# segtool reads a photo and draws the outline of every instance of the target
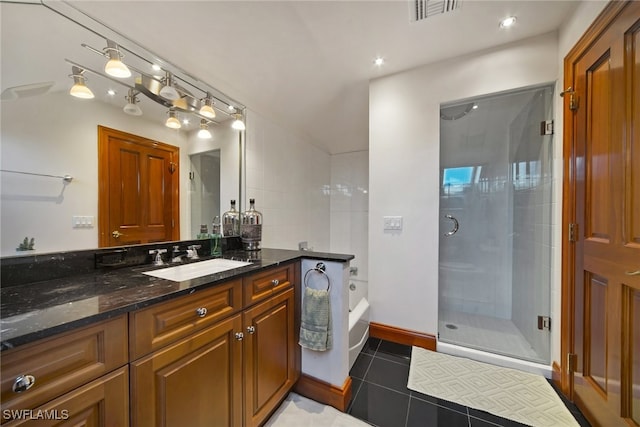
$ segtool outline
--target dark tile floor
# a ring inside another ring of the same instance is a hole
[[[377,427],[464,427],[522,426],[522,424],[481,411],[419,393],[407,388],[411,351],[411,347],[377,339],[370,338],[355,362],[350,373],[352,380],[352,399],[348,409],[348,413]],[[589,427],[589,424],[575,406],[563,399],[569,409],[582,427]]]

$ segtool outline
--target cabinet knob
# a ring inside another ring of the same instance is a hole
[[[14,392],[19,393],[23,392],[27,390],[32,387],[35,383],[35,377],[31,375],[21,375],[16,378],[12,388]]]
[[[196,309],[196,314],[200,317],[205,317],[207,313],[207,309],[205,307],[201,307]]]
[[[239,341],[242,341],[244,337],[244,334],[242,332],[239,332],[235,333],[235,339]]]
[[[254,334],[255,332],[255,326],[251,325],[253,326],[249,326],[246,328],[248,333],[250,334]]]
[[[275,286],[279,285],[279,280],[277,279],[273,279],[271,282],[273,286]]]

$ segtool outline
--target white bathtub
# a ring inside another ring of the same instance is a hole
[[[348,322],[349,328],[349,370],[350,370],[369,336],[369,304],[367,298],[367,287],[368,283],[364,281],[351,280],[349,294],[349,318]]]

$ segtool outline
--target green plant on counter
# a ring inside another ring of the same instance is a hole
[[[34,238],[29,239],[28,237],[25,237],[22,243],[21,242],[16,250],[21,251],[34,250],[34,245],[35,243]]]

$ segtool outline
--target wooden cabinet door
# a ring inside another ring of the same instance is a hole
[[[242,330],[241,314],[237,314],[191,336],[141,359],[131,363],[132,426],[141,427],[212,427],[238,427],[242,426],[242,342],[234,335]]]
[[[99,126],[99,201],[99,247],[147,243],[163,241],[179,240],[179,148],[131,134]]]
[[[599,20],[570,54],[565,61],[569,76],[565,82],[576,90],[565,108],[571,145],[571,165],[566,172],[572,175],[575,197],[575,222],[579,231],[575,239],[572,291],[568,295],[573,303],[572,359],[576,362],[572,379],[575,401],[594,425],[611,426],[640,425],[640,282],[640,2],[611,2]]]
[[[295,346],[297,345],[294,330],[294,290],[290,289],[245,311],[243,324],[244,328],[245,364],[245,427],[253,427],[261,424],[279,404],[286,395],[296,380]]]
[[[129,423],[129,383],[128,368],[124,366],[44,405],[31,411],[9,410],[3,412],[3,418],[9,418],[14,419],[2,427],[28,426],[39,427],[75,427],[79,426],[92,427],[127,427]]]

